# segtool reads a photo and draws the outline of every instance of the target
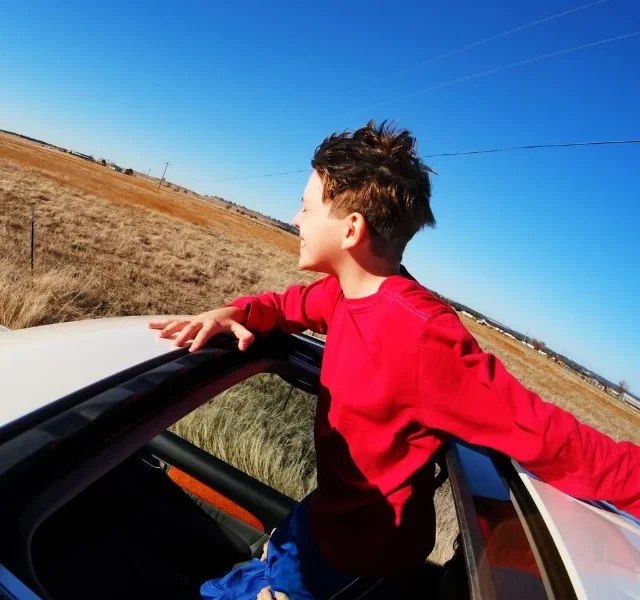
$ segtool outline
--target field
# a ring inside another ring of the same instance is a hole
[[[311,282],[314,276],[297,271],[297,238],[259,219],[249,218],[210,200],[164,186],[157,190],[159,182],[117,173],[95,163],[0,133],[0,324],[20,328],[77,319],[140,314],[194,314],[219,305],[239,295],[271,289],[280,291],[293,282]],[[272,376],[252,378],[244,387],[235,387],[175,425],[180,434],[297,499],[314,487],[316,477],[311,439],[314,398],[302,393],[289,394],[289,386]],[[516,342],[470,320],[467,325],[485,349],[494,352],[526,386],[576,414],[579,418],[619,440],[625,439],[640,443],[639,413],[625,407],[561,367]],[[440,562],[448,555],[455,532],[455,521],[445,487],[439,494],[439,544],[433,557]],[[33,274],[30,267],[30,235],[32,206],[35,211],[36,250]]]
[[[192,313],[211,308],[240,294],[269,289],[282,289],[298,276],[294,255],[299,242],[292,235],[225,209],[193,195],[176,192],[163,186],[157,191],[157,182],[147,181],[111,171],[97,164],[0,134],[0,295],[0,322],[14,328],[81,318],[119,315],[165,313]],[[35,209],[36,248],[34,274],[30,272],[30,222],[32,205]]]

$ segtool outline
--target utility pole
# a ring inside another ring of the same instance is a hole
[[[35,245],[35,206],[33,204],[31,214],[31,272],[33,276],[34,267]]]
[[[165,163],[165,168],[162,176],[157,189],[159,190],[165,177],[166,171],[170,163],[168,162]]]
[[[149,168],[147,173],[147,177],[146,177],[148,181],[150,174],[150,168]]]

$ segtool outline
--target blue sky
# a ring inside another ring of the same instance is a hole
[[[0,24],[0,126],[160,175],[165,161],[169,161],[168,179],[204,193],[222,196],[288,221],[296,210],[307,175],[228,180],[249,175],[307,168],[314,149],[330,132],[360,126],[369,119],[391,118],[417,135],[422,154],[528,144],[640,137],[640,34],[448,84],[458,79],[551,53],[640,31],[640,3],[635,0],[607,0],[429,63],[434,57],[546,17],[586,5],[588,0],[397,2],[362,1],[213,3],[209,2],[25,2],[4,4]],[[626,380],[634,393],[640,393],[639,316],[640,198],[636,176],[640,173],[640,145],[543,150],[427,160],[436,170],[433,205],[439,226],[418,235],[407,252],[405,264],[424,284],[537,338],[614,381]]]

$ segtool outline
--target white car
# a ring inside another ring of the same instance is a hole
[[[196,354],[174,347],[146,327],[151,317],[127,317],[46,326],[0,334],[0,598],[53,600],[150,598],[167,600],[199,598],[199,586],[207,579],[226,573],[233,565],[259,555],[267,534],[289,513],[294,501],[167,431],[172,424],[221,391],[259,372],[273,372],[294,386],[313,393],[317,390],[323,343],[313,338],[275,333],[258,338],[248,351],[240,353],[231,339],[217,338]],[[362,581],[335,596],[334,600],[362,598],[585,599],[597,600],[640,599],[640,524],[629,515],[619,514],[604,504],[587,503],[571,498],[526,473],[518,464],[494,452],[452,440],[441,458],[441,479],[450,478],[461,532],[459,552],[444,568],[430,565],[402,580]]]

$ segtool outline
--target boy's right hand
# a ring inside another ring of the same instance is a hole
[[[187,319],[177,320],[168,319],[149,323],[149,328],[161,330],[158,337],[168,338],[177,333],[175,340],[175,345],[181,347],[191,340],[190,353],[199,350],[213,336],[222,333],[233,333],[239,341],[238,346],[241,351],[246,350],[254,340],[254,335],[242,325],[245,318],[244,310],[234,307],[225,307],[206,312]]]

